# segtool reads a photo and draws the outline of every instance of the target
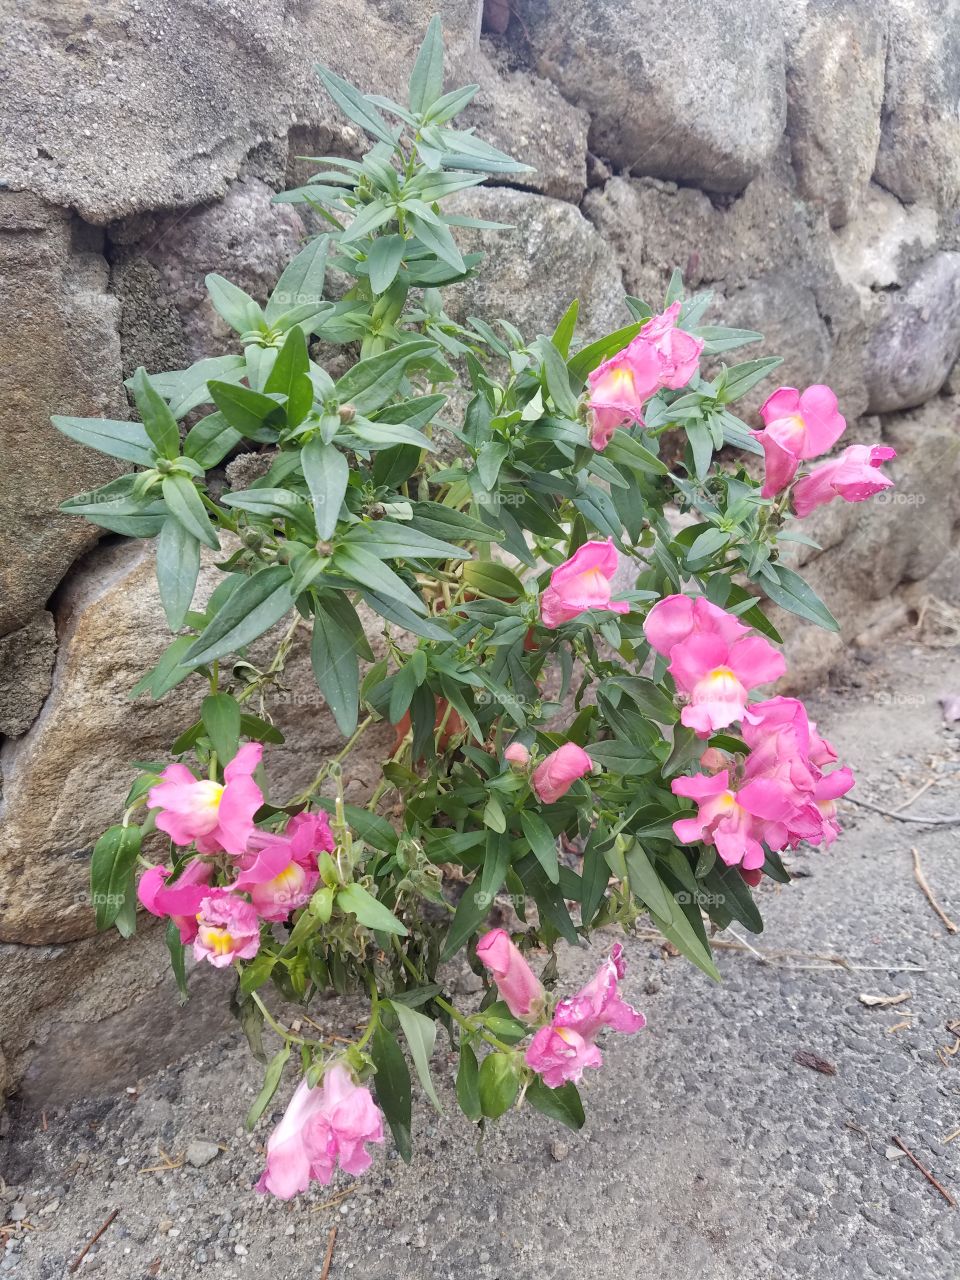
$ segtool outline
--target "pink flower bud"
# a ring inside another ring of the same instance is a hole
[[[542,803],[553,803],[564,795],[575,781],[592,771],[593,762],[587,752],[577,745],[568,742],[549,755],[534,771],[532,781],[535,792]]]
[[[477,944],[477,957],[490,972],[498,988],[500,995],[514,1016],[520,1018],[527,1018],[544,999],[544,991],[539,981],[506,931],[502,929],[495,929],[484,935]]]
[[[529,762],[530,754],[528,748],[519,742],[514,742],[507,746],[504,752],[504,758],[509,764],[521,767],[525,766]]]
[[[589,610],[607,611],[623,614],[629,612],[630,606],[626,601],[612,601],[611,581],[617,570],[618,558],[612,539],[604,541],[588,541],[581,546],[573,556],[553,570],[550,583],[541,598],[541,617],[545,626],[553,629]]]

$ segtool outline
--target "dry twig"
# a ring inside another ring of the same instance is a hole
[[[913,816],[894,810],[887,809],[862,799],[848,795],[844,797],[845,801],[879,814],[903,822],[934,826],[943,825],[955,825],[960,824],[960,815],[935,815],[928,817]]]
[[[956,1202],[954,1198],[906,1146],[898,1136],[891,1134],[891,1141],[901,1149],[930,1183],[943,1197],[951,1207],[956,1207]]]
[[[333,1225],[330,1230],[323,1264],[319,1280],[328,1280],[336,1239],[338,1229],[337,1225]]]
[[[928,790],[937,784],[941,779],[934,777],[929,779],[912,795],[906,800],[895,806],[892,812],[897,814],[909,807]]]
[[[955,935],[959,930],[958,925],[949,918],[937,901],[923,873],[917,848],[913,847],[911,851],[913,856],[914,874],[916,881],[933,909],[949,932]]]
[[[119,1208],[113,1210],[101,1226],[87,1242],[77,1256],[69,1266],[68,1270],[71,1274],[76,1272],[89,1250],[99,1239],[109,1227],[118,1215]]]

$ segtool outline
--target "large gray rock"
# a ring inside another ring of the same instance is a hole
[[[117,304],[106,292],[108,273],[100,234],[28,194],[0,191],[0,348],[0,438],[5,482],[0,489],[0,635],[27,625],[45,603],[71,562],[98,538],[94,527],[58,513],[59,502],[119,475],[127,467],[60,435],[49,422],[50,414],[125,417],[117,327]]]
[[[144,305],[143,296],[146,291],[149,312],[156,306],[164,322],[153,343],[169,348],[175,341],[175,328],[169,327],[170,307],[180,316],[186,362],[236,349],[235,335],[213,308],[203,281],[209,272],[221,274],[263,303],[289,260],[297,253],[306,231],[294,206],[271,203],[274,191],[259,179],[252,178],[232,184],[223,200],[190,211],[186,216],[169,214],[140,217],[113,231],[114,239],[123,246],[121,269],[114,271],[114,284],[122,298],[124,335],[137,340],[138,316]],[[145,354],[154,354],[147,345]]]
[[[252,153],[286,137],[292,125],[308,123],[341,130],[346,122],[316,79],[312,64],[319,59],[367,91],[402,97],[416,51],[431,16],[439,9],[447,32],[450,69],[475,52],[480,26],[480,0],[386,0],[373,6],[363,0],[330,0],[322,5],[291,6],[282,0],[233,7],[216,0],[159,0],[146,6],[129,0],[105,0],[95,6],[54,6],[35,0],[6,2],[17,13],[3,44],[0,71],[5,87],[0,145],[0,176],[13,188],[25,187],[100,224],[149,209],[189,207],[224,195]]]
[[[448,306],[461,316],[476,314],[490,321],[502,316],[516,325],[527,338],[552,331],[574,297],[580,300],[579,335],[588,340],[628,323],[630,318],[623,301],[623,284],[613,252],[579,210],[569,204],[537,195],[501,188],[469,190],[455,199],[457,213],[510,224],[511,231],[457,233],[462,250],[482,250],[487,256],[477,277],[447,292]]]
[[[945,210],[955,209],[960,193],[960,0],[887,0],[890,29],[882,134],[876,168],[876,181],[907,202],[927,201]]]
[[[0,736],[16,737],[26,732],[37,716],[49,691],[57,644],[53,616],[42,609],[27,625],[0,638]]]
[[[940,252],[924,264],[906,289],[889,295],[877,320],[866,354],[866,373],[871,411],[884,413],[920,405],[940,390],[960,353],[960,253]]]
[[[843,226],[861,200],[876,163],[884,89],[887,21],[884,9],[868,0],[815,0],[806,7],[801,34],[789,51],[787,81],[788,103],[787,127],[801,194],[824,207],[832,226]]]
[[[903,204],[892,194],[871,183],[859,209],[847,224],[830,238],[830,248],[834,264],[841,280],[858,290],[864,308],[868,311],[883,291],[902,288],[906,284],[912,264],[927,257],[938,241],[939,219],[935,210],[928,206]]]
[[[190,678],[159,703],[144,697],[133,703],[128,696],[133,685],[157,660],[168,642],[154,577],[153,544],[124,543],[91,552],[58,597],[59,648],[51,692],[37,721],[22,738],[4,743],[0,756],[4,790],[0,808],[0,942],[62,943],[91,934],[95,923],[87,899],[88,859],[97,836],[118,819],[132,778],[131,760],[164,758],[174,737],[195,720],[205,685],[199,677]],[[289,797],[306,787],[324,759],[342,746],[342,740],[313,680],[305,634],[287,664],[283,681],[251,709],[272,719],[287,737],[285,745],[268,749],[267,769],[277,793]],[[369,729],[361,751],[351,755],[345,768],[349,798],[362,801],[372,789],[395,732],[389,724]],[[202,605],[220,576],[207,559],[196,599]],[[252,662],[275,649],[277,637],[265,637],[251,652]]]
[[[681,180],[715,191],[740,191],[773,155],[783,133],[786,111],[783,15],[761,0],[713,0],[709,5],[687,0],[668,5],[642,0],[626,5],[607,0],[587,5],[578,0],[524,0],[515,7],[519,20],[512,28],[528,40],[534,69],[556,83],[566,97],[591,115],[590,149],[631,172]]]

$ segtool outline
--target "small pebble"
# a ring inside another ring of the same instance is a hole
[[[185,1157],[188,1164],[196,1168],[204,1167],[217,1157],[221,1153],[218,1145],[208,1141],[196,1139],[190,1142],[186,1150]]]

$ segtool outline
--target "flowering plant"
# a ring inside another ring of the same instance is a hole
[[[837,629],[826,606],[780,556],[802,515],[837,496],[855,502],[890,484],[877,467],[893,451],[858,445],[810,470],[846,427],[828,387],[775,390],[761,409],[764,430],[752,432],[730,407],[781,363],[772,357],[728,365],[718,358],[761,335],[704,323],[710,295],[686,296],[675,272],[661,311],[627,296],[630,324],[577,348],[575,301],[552,333],[528,339],[508,323],[450,317],[440,291],[476,273],[481,255],[461,253],[454,231],[492,226],[448,211],[455,193],[523,166],[451,123],[476,86],[444,93],[440,24],[434,18],[413,71],[407,106],[362,93],[322,66],[317,73],[340,108],[375,141],[362,161],[326,156],[315,179],[276,199],[308,205],[327,225],[288,265],[265,307],[216,274],[206,279],[213,305],[237,334],[237,352],[129,382],[140,422],[54,418],[60,431],[138,468],[64,508],[120,535],[156,539],[159,594],[175,639],[137,688],[159,699],[186,681],[198,687],[199,714],[171,746],[171,759],[140,765],[121,821],[98,840],[90,865],[99,927],[134,932],[137,902],[161,919],[185,999],[185,954],[233,972],[233,1007],[259,1059],[266,1029],[280,1040],[247,1123],[257,1124],[295,1051],[303,1078],[270,1142],[260,1189],[287,1197],[341,1168],[360,1174],[387,1124],[404,1159],[411,1157],[411,1067],[435,1106],[430,1061],[440,1023],[458,1044],[457,1101],[481,1125],[524,1103],[576,1128],[585,1121],[577,1082],[601,1062],[600,1031],[638,1032],[645,1019],[619,995],[625,960],[618,942],[580,993],[555,993],[557,941],[578,945],[601,925],[631,930],[644,914],[673,946],[715,979],[709,932],[736,921],[755,933],[763,926],[751,889],[765,876],[786,883],[782,851],[837,836],[835,802],[854,782],[795,698],[750,696],[785,673],[778,634],[760,606],[763,596],[818,625]],[[300,629],[312,630],[312,670],[345,745],[294,798],[269,773],[270,746],[282,739],[262,708]],[[269,992],[302,1006],[329,989],[367,993],[370,1015],[356,1043],[324,1042],[282,1022]],[[367,727],[385,719],[397,727],[397,744],[366,807],[345,801],[344,774]],[[461,952],[486,986],[478,1009],[462,1010],[449,998],[449,962]],[[245,441],[259,449],[260,473],[246,489],[229,489],[217,468]],[[205,546],[224,576],[204,605],[194,601]],[[443,389],[460,376],[468,389],[465,412],[452,423]],[[486,926],[498,894],[515,908],[512,931]],[[281,624],[275,658],[263,664],[248,647]],[[320,362],[340,345],[354,361],[336,380]],[[440,454],[433,426],[443,427],[457,447]],[[336,268],[337,296],[323,296],[327,266]]]

